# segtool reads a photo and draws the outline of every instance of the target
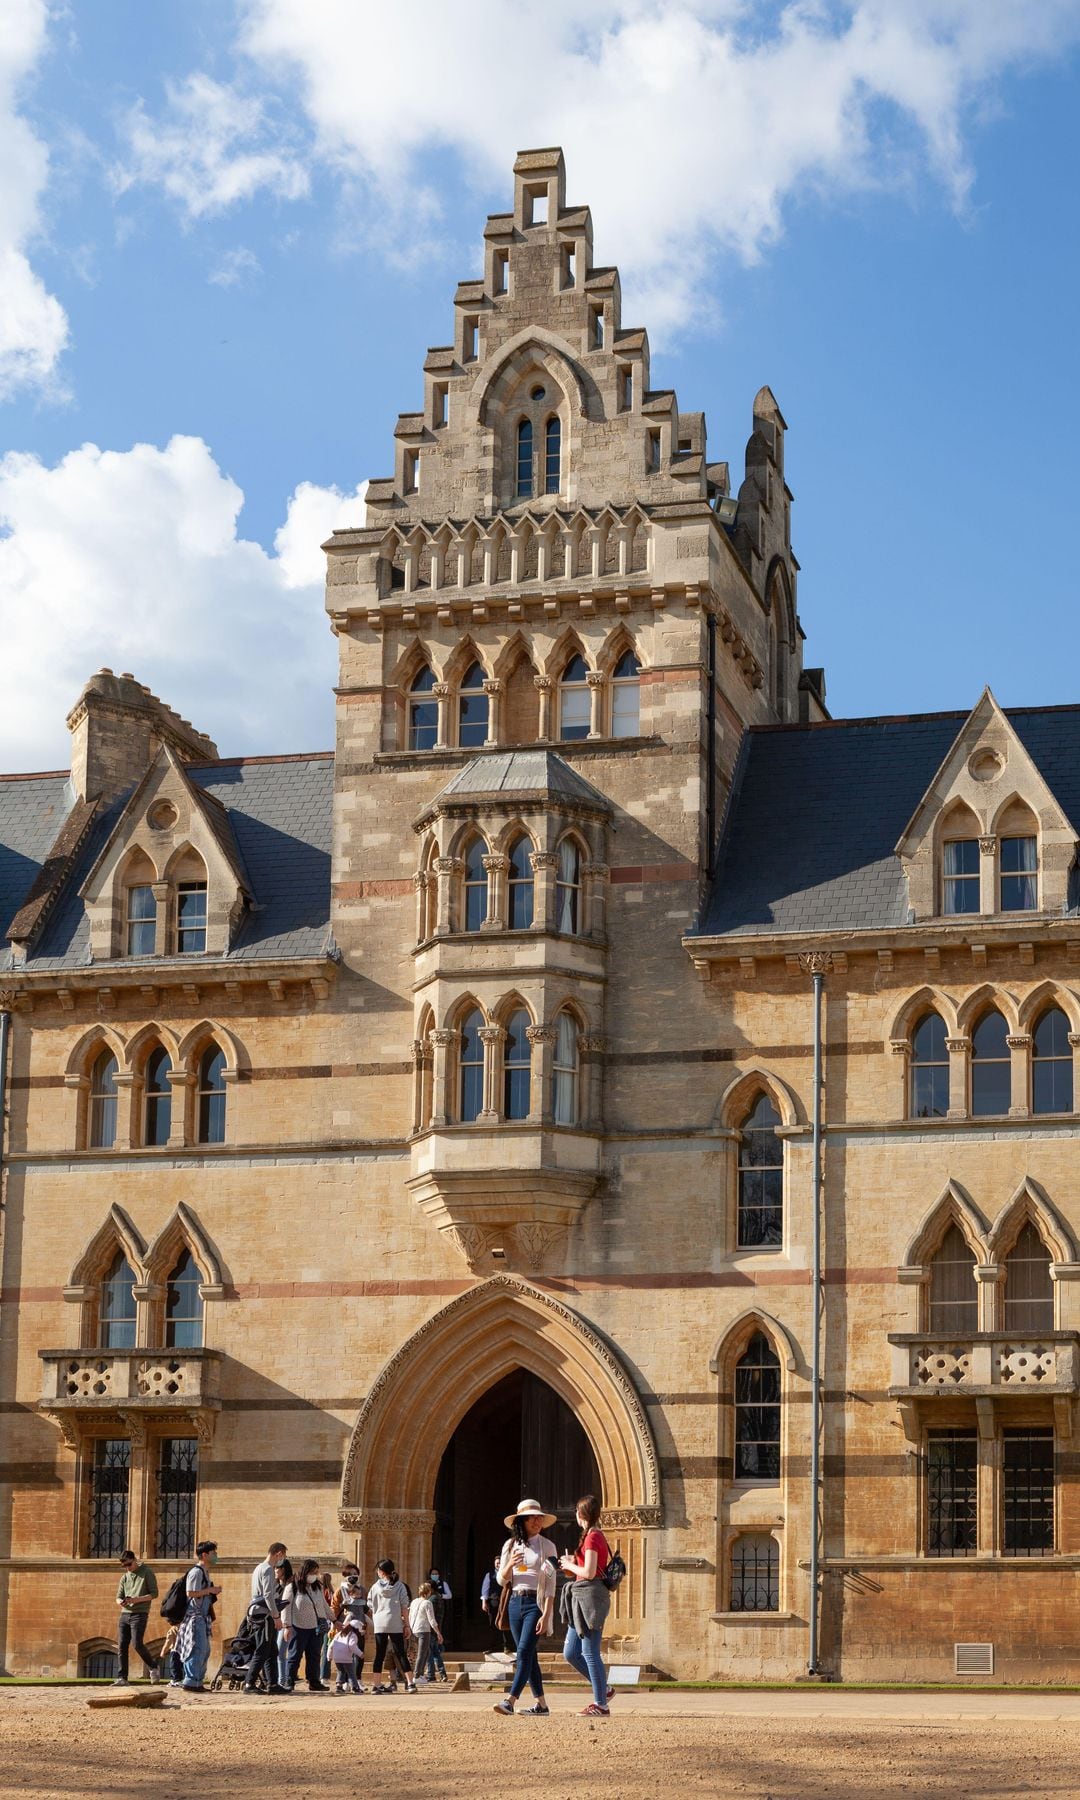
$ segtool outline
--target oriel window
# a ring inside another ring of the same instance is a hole
[[[504,1042],[504,1117],[508,1120],[525,1120],[530,1111],[531,1077],[531,1047],[527,1034],[531,1021],[525,1009],[518,1009],[511,1016],[507,1024]]]
[[[482,838],[474,838],[469,845],[465,857],[464,888],[464,908],[463,929],[468,932],[476,932],[480,930],[487,916],[488,906],[488,875],[484,865],[484,859],[487,854],[487,845]]]
[[[534,879],[531,861],[531,844],[529,839],[523,836],[516,839],[509,853],[507,888],[508,905],[507,910],[509,929],[526,929],[532,926],[534,917]]]
[[[430,667],[424,666],[418,673],[411,684],[409,706],[409,748],[414,751],[425,751],[435,748],[438,731],[438,704],[432,693],[435,685],[434,675]]]
[[[487,742],[489,725],[489,700],[484,688],[484,673],[479,663],[473,661],[460,683],[458,705],[458,742],[461,747],[481,747]]]
[[[734,1388],[735,1432],[734,1476],[737,1481],[776,1482],[780,1476],[781,1392],[779,1359],[765,1334],[756,1330],[736,1366]]]
[[[580,931],[581,915],[581,859],[579,847],[573,838],[566,837],[559,843],[557,855],[555,902],[555,926],[557,931],[575,936]]]
[[[783,1145],[776,1133],[781,1120],[768,1095],[762,1093],[741,1129],[738,1183],[738,1245],[745,1248],[779,1247],[783,1240]]]
[[[553,1061],[553,1115],[556,1124],[568,1126],[578,1123],[579,1063],[579,1033],[577,1021],[568,1011],[564,1010],[558,1014]]]
[[[483,1108],[484,1068],[484,1046],[479,1034],[484,1022],[483,1016],[477,1008],[465,1017],[460,1029],[459,1072],[460,1096],[459,1116],[463,1123],[474,1122]]]

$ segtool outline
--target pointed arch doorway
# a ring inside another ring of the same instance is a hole
[[[495,1554],[503,1515],[522,1495],[514,1490],[505,1499],[500,1482],[517,1489],[533,1480],[520,1459],[524,1415],[536,1423],[530,1435],[543,1444],[545,1407],[556,1447],[535,1475],[573,1488],[583,1465],[564,1415],[583,1433],[594,1459],[606,1525],[628,1564],[628,1575],[615,1594],[611,1629],[624,1637],[628,1651],[640,1632],[649,1586],[648,1536],[661,1522],[659,1462],[649,1421],[631,1376],[609,1341],[572,1309],[517,1275],[503,1274],[470,1288],[426,1321],[386,1363],[370,1389],[354,1429],[343,1472],[339,1521],[345,1543],[367,1573],[381,1556],[392,1555],[408,1581],[415,1585],[432,1561],[439,1524],[436,1492],[447,1449],[474,1408],[493,1394],[475,1424],[511,1419],[509,1447],[500,1440],[499,1463],[489,1463],[487,1506],[496,1542],[475,1546],[475,1558]],[[538,1384],[525,1388],[525,1373]],[[568,1506],[579,1496],[567,1491]]]
[[[591,1443],[571,1408],[548,1384],[528,1370],[518,1368],[502,1378],[473,1404],[452,1434],[444,1452],[435,1485],[432,1561],[448,1579],[453,1593],[453,1644],[466,1649],[490,1647],[492,1632],[481,1611],[480,1592],[484,1574],[506,1537],[503,1516],[522,1497],[534,1495],[559,1518],[550,1534],[561,1551],[579,1540],[573,1511],[581,1494],[602,1492],[600,1472]]]

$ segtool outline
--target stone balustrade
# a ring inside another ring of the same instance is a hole
[[[219,1406],[220,1351],[201,1349],[164,1349],[151,1347],[131,1349],[40,1350],[43,1378],[40,1404],[46,1412],[69,1411],[84,1413],[121,1409],[182,1410]]]
[[[979,1333],[950,1336],[923,1334],[889,1334],[893,1353],[891,1396],[910,1399],[921,1394],[1004,1397],[1007,1393],[1075,1395],[1080,1385],[1080,1333],[1053,1331],[1041,1334]]]

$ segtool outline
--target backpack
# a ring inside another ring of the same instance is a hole
[[[179,1624],[185,1616],[187,1609],[186,1572],[172,1582],[160,1604],[160,1614],[171,1624]]]
[[[601,1578],[606,1588],[610,1591],[615,1591],[626,1575],[627,1571],[626,1564],[620,1553],[616,1550],[611,1556],[604,1570]]]

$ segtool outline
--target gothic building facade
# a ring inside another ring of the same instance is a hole
[[[483,277],[456,290],[452,342],[427,352],[421,409],[398,418],[392,475],[368,484],[366,524],[329,539],[326,606],[340,654],[333,752],[230,759],[132,677],[100,671],[70,714],[71,770],[0,779],[3,1287],[0,1315],[0,1637],[13,1674],[105,1666],[118,1552],[129,1541],[168,1576],[204,1536],[220,1544],[226,1633],[243,1612],[247,1571],[272,1535],[322,1558],[394,1556],[411,1583],[433,1559],[451,1575],[458,1644],[480,1642],[479,1584],[518,1493],[536,1490],[569,1531],[577,1493],[594,1486],[629,1568],[609,1621],[614,1655],[683,1676],[797,1675],[807,1666],[811,1546],[820,1516],[820,1666],[837,1676],[942,1677],[960,1667],[1076,1679],[1080,1666],[1066,1608],[1080,1552],[1075,1403],[1080,1377],[1080,1205],[1075,1192],[1080,985],[1075,822],[1080,819],[1080,707],[1003,712],[987,692],[970,713],[832,722],[820,670],[803,668],[781,412],[767,387],[757,394],[741,480],[708,456],[704,417],[651,385],[647,334],[622,323],[618,271],[593,265],[590,212],[567,204],[560,152],[519,156],[512,212],[487,221]],[[822,1276],[813,1283],[814,1118],[821,1133]],[[824,976],[821,1083],[813,1080],[814,970]],[[815,1306],[821,1332],[821,1410],[811,1407]]]

